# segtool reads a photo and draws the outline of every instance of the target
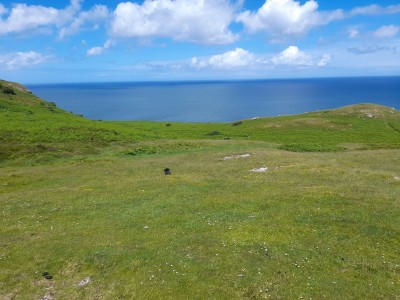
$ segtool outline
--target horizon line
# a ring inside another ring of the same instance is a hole
[[[257,78],[249,79],[251,78],[235,79],[186,79],[178,80],[180,79],[172,80],[171,79],[167,80],[162,79],[160,80],[148,80],[106,81],[93,81],[59,82],[25,83],[21,83],[24,85],[34,86],[41,85],[56,85],[60,84],[64,85],[85,84],[106,84],[117,83],[122,84],[127,83],[150,84],[175,83],[179,84],[186,83],[209,83],[250,82],[276,81],[297,80],[306,80],[329,79],[342,79],[349,78],[347,79],[364,78],[381,78],[400,77],[400,73],[399,75],[377,75],[343,76],[332,76],[310,77],[293,77],[271,78]]]

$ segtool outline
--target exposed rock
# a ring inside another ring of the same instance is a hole
[[[239,158],[247,158],[252,156],[249,154],[242,154],[240,155],[233,155],[225,157],[224,156],[224,160],[227,160]]]
[[[78,283],[78,286],[84,286],[90,283],[91,282],[91,278],[89,277],[87,277],[83,279]]]
[[[264,166],[264,167],[252,169],[251,172],[265,172],[269,169],[268,168]]]
[[[38,300],[54,300],[55,299],[53,295],[50,293],[47,294]]]

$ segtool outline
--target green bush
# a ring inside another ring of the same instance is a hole
[[[212,131],[210,132],[206,135],[213,136],[221,135],[221,132],[217,131]]]
[[[231,124],[234,126],[238,126],[243,124],[243,122],[242,121],[238,121]]]

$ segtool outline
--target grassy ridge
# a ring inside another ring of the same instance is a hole
[[[66,112],[32,95],[20,85],[13,84],[16,95],[0,93],[0,299],[295,299],[397,299],[400,294],[400,168],[399,161],[400,119],[398,111],[377,105],[359,105],[301,115],[238,121],[234,123],[101,122],[88,120]],[[163,175],[164,167],[172,168],[172,176]],[[41,275],[47,271],[54,277],[49,281]],[[266,168],[266,172],[252,172],[262,167]]]

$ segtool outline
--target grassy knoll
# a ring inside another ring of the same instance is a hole
[[[302,115],[242,121],[238,124],[196,124],[148,122],[95,122],[62,111],[22,90],[17,90],[16,95],[0,94],[0,148],[2,152],[0,168],[0,299],[305,299],[397,299],[400,294],[400,171],[399,158],[400,120],[398,111],[376,105],[361,105]],[[172,176],[163,175],[164,167],[172,168]],[[251,172],[259,167],[267,167],[267,172]],[[53,279],[44,279],[42,272],[49,272]]]

